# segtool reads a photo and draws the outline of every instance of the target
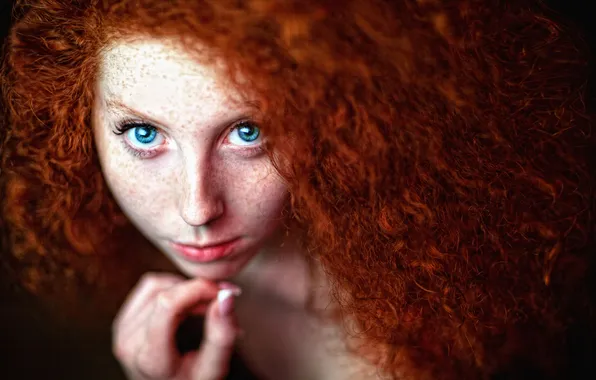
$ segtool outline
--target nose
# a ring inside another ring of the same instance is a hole
[[[183,190],[182,201],[180,207],[180,215],[187,224],[194,227],[198,227],[207,225],[218,219],[224,212],[224,205],[220,195],[218,193],[213,176],[206,172],[205,175],[192,175],[187,177],[186,183],[182,185]]]

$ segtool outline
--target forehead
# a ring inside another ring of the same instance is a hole
[[[116,42],[102,53],[99,70],[99,88],[101,96],[107,100],[115,98],[130,106],[159,107],[170,105],[186,106],[195,103],[199,97],[202,103],[218,103],[237,100],[233,91],[222,83],[222,67],[200,61],[200,56],[189,54],[180,46],[168,41],[150,40]]]

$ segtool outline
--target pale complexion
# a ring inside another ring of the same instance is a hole
[[[227,366],[239,324],[247,333],[239,348],[253,368],[267,379],[369,378],[348,371],[347,362],[356,363],[354,358],[325,357],[329,346],[342,351],[339,330],[334,326],[321,326],[303,311],[309,289],[316,290],[316,305],[325,308],[329,302],[324,281],[316,285],[309,276],[295,235],[283,228],[281,212],[288,199],[287,189],[266,155],[259,150],[266,136],[251,120],[253,110],[241,101],[238,95],[221,81],[221,72],[213,66],[200,63],[177,45],[153,39],[114,43],[103,53],[96,90],[93,125],[95,140],[104,177],[114,197],[133,224],[191,280],[169,274],[148,274],[132,292],[114,321],[114,351],[130,378],[141,380],[152,378],[173,380],[222,379],[227,372]],[[206,315],[204,346],[193,356],[180,358],[173,345],[173,333],[182,316],[194,311]],[[171,242],[204,245],[237,237],[241,240],[229,257],[209,263],[197,263],[186,260],[171,246]],[[225,313],[215,300],[221,279],[240,285],[243,293],[234,311]]]
[[[273,265],[280,269],[280,261],[269,257],[280,256],[292,246],[282,228],[281,210],[288,199],[287,189],[262,150],[265,136],[251,120],[252,109],[240,101],[239,96],[222,82],[220,73],[215,66],[202,64],[174,44],[152,39],[115,43],[103,52],[96,89],[93,126],[96,145],[105,179],[114,197],[133,224],[185,274],[194,279],[189,281],[178,276],[163,274],[147,275],[131,293],[114,322],[114,351],[130,378],[189,379],[193,378],[218,379],[225,375],[227,362],[237,333],[237,322],[234,314],[224,313],[215,300],[218,281],[231,279],[250,294],[250,287],[273,288],[285,279],[284,270],[259,270]],[[193,311],[206,314],[206,338],[198,354],[184,360],[174,350],[172,334],[181,317]],[[203,246],[228,240],[240,238],[231,255],[223,259],[206,263],[190,262],[171,246],[171,242]],[[294,282],[289,293],[303,292]]]
[[[180,49],[154,40],[114,44],[104,55],[96,95],[94,132],[103,173],[114,197],[135,226],[188,276],[214,280],[226,279],[237,275],[256,254],[279,242],[280,213],[287,198],[287,190],[264,153],[259,151],[265,137],[256,125],[250,123],[252,109],[241,103],[236,94],[216,79],[220,76],[213,67],[199,64]],[[199,264],[184,260],[171,246],[170,242],[191,243],[202,245],[236,238],[241,238],[234,255],[229,259]],[[117,125],[126,121],[144,124],[118,135]]]

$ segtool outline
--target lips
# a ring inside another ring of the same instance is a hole
[[[231,240],[213,245],[203,246],[190,245],[186,244],[171,242],[171,245],[175,251],[187,260],[197,262],[205,263],[219,260],[230,255],[240,239],[236,238]]]

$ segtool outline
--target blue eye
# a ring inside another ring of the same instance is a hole
[[[167,143],[165,136],[155,127],[145,122],[141,122],[126,120],[117,125],[114,132],[117,135],[125,135],[126,138],[122,140],[126,149],[128,149],[133,155],[145,158],[152,157],[159,153],[159,149],[165,147]],[[260,128],[255,124],[249,121],[242,121],[235,124],[231,129],[227,138],[228,142],[242,148],[239,152],[243,155],[255,155],[263,150],[263,143]]]
[[[154,127],[146,126],[137,126],[130,130],[132,136],[128,136],[129,138],[132,137],[142,144],[149,144],[154,141],[157,135],[157,131]]]
[[[260,133],[259,129],[258,128],[247,123],[247,125],[242,125],[244,126],[239,127],[238,131],[241,138],[245,139],[251,142],[255,140],[259,137]]]
[[[235,125],[230,136],[233,141],[234,134],[240,138],[240,142],[232,141],[231,142],[237,145],[255,145],[250,143],[254,143],[260,136],[260,130],[255,124],[245,121]],[[242,144],[243,142],[249,144]]]
[[[154,148],[164,144],[164,138],[157,129],[149,124],[134,122],[125,122],[115,128],[118,130],[113,133],[120,135],[125,134],[127,142],[134,148],[140,150]]]

